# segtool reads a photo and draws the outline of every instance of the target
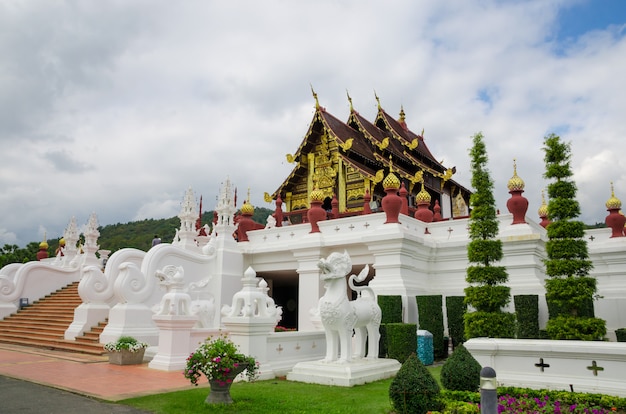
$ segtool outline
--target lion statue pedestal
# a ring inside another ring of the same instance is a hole
[[[287,376],[288,380],[328,385],[349,386],[367,383],[394,376],[400,368],[400,363],[394,359],[378,359],[379,329],[382,314],[374,292],[369,286],[356,286],[354,282],[362,282],[367,278],[369,271],[368,265],[357,275],[351,275],[348,279],[348,286],[358,294],[357,300],[349,301],[347,296],[346,277],[352,269],[351,260],[347,252],[341,253],[334,252],[325,259],[321,259],[318,264],[321,272],[320,276],[325,285],[326,291],[319,301],[319,313],[326,335],[326,357],[320,361],[301,362],[295,365],[293,369]],[[367,342],[369,346],[366,353]]]

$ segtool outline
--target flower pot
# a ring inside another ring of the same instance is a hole
[[[124,350],[112,352],[109,352],[109,363],[119,365],[126,365],[139,364],[143,363],[143,359],[145,351],[145,347],[136,352],[132,352],[129,350]]]
[[[226,381],[214,379],[209,380],[210,388],[210,392],[205,401],[208,404],[229,404],[233,403],[230,393],[230,388],[236,376],[245,370],[247,366],[244,363],[229,373],[226,378]]]

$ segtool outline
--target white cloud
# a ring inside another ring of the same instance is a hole
[[[616,196],[626,197],[625,167],[617,147],[626,133],[623,117],[626,104],[619,91],[626,89],[626,43],[623,26],[602,27],[563,42],[556,37],[563,9],[572,5],[566,1],[484,2],[456,2],[396,0],[384,3],[354,0],[305,2],[183,2],[156,1],[77,3],[51,1],[44,4],[14,3],[0,5],[0,24],[7,36],[0,37],[0,229],[21,244],[40,239],[38,225],[45,225],[51,238],[61,233],[72,215],[85,222],[93,210],[103,225],[143,218],[176,216],[185,189],[190,185],[212,210],[220,182],[230,175],[242,195],[250,186],[253,205],[264,206],[263,191],[273,192],[291,170],[283,155],[295,151],[306,131],[313,113],[312,84],[327,110],[340,119],[348,119],[347,89],[356,109],[371,120],[375,115],[374,90],[386,111],[395,115],[403,105],[410,128],[417,133],[425,128],[426,142],[434,156],[457,169],[456,180],[470,188],[468,151],[473,133],[484,132],[499,209],[506,212],[507,182],[512,174],[512,160],[516,157],[519,175],[525,180],[530,216],[535,217],[544,185],[542,144],[544,135],[555,131],[572,144],[573,158],[584,222],[603,221],[609,181],[614,180]]]

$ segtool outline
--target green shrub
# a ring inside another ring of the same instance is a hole
[[[504,338],[514,338],[516,331],[516,325],[515,314],[511,313],[497,312],[482,312],[479,311],[465,314],[465,336],[468,338],[481,337]]]
[[[387,358],[388,356],[387,342],[386,325],[388,324],[382,324],[382,322],[379,328],[380,335],[379,344],[379,358]]]
[[[563,316],[548,320],[546,327],[546,331],[551,339],[560,340],[602,340],[606,334],[606,328],[605,321],[598,318]]]
[[[444,359],[447,351],[444,347],[444,327],[443,320],[442,295],[426,295],[424,296],[417,296],[416,301],[418,309],[419,321],[419,329],[428,330],[433,336],[433,349],[435,359]]]
[[[387,354],[388,358],[395,359],[403,364],[410,355],[416,352],[417,344],[417,324],[391,323],[385,325],[386,335]]]
[[[392,296],[380,295],[376,298],[381,309],[382,313],[381,323],[403,323],[402,314],[402,296]]]
[[[626,342],[626,328],[620,328],[615,331],[617,340],[619,342]]]
[[[539,338],[539,316],[538,295],[516,295],[514,298],[514,302],[517,321],[517,338],[522,339],[535,339]]]
[[[459,391],[477,391],[480,385],[480,372],[482,367],[463,345],[459,345],[452,354],[446,361],[442,367],[440,377],[443,387],[448,390]]]
[[[440,410],[444,406],[441,402],[439,386],[434,378],[417,357],[413,352],[403,364],[396,376],[392,381],[389,390],[389,395],[395,412],[399,414],[403,413],[420,414],[432,411]]]
[[[452,343],[454,348],[465,341],[464,332],[464,315],[466,312],[467,307],[465,303],[464,296],[448,296],[446,299],[446,308],[448,332],[449,336],[452,340]]]

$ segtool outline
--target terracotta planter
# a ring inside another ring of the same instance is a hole
[[[126,365],[139,364],[143,363],[143,359],[145,351],[145,347],[136,352],[132,352],[128,350],[123,350],[109,353],[109,363],[119,365]]]

